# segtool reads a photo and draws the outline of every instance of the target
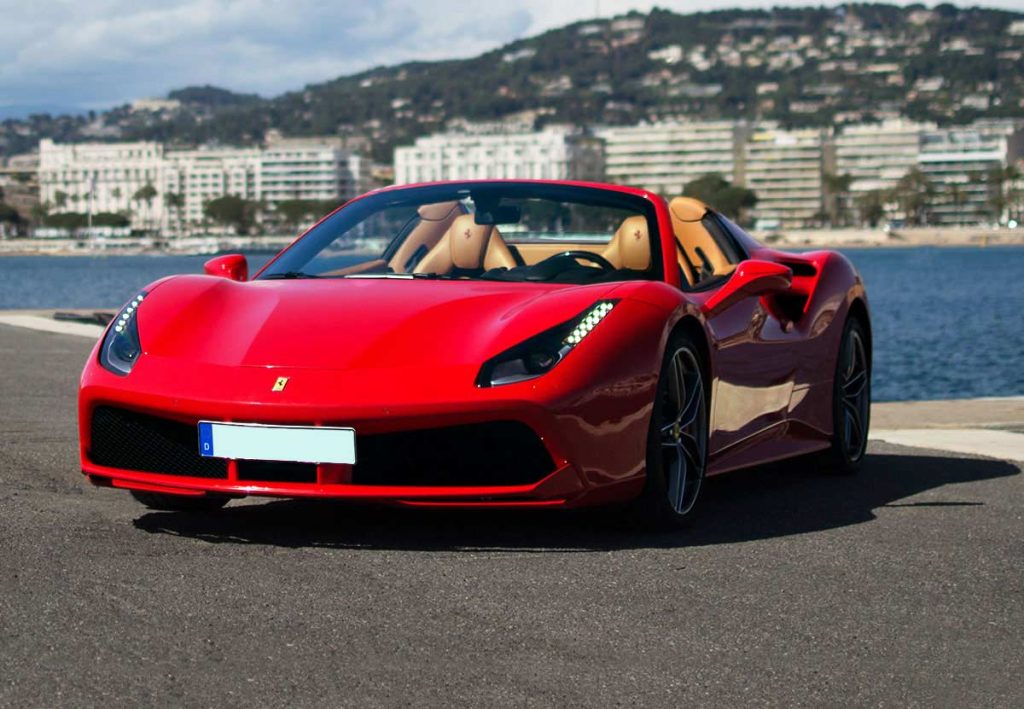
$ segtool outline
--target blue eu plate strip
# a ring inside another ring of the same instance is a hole
[[[201,457],[215,457],[214,450],[212,422],[200,422],[198,426],[199,436],[199,445]]]

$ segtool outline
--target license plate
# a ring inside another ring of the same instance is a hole
[[[198,425],[200,454],[204,457],[290,462],[355,464],[355,431],[351,428],[279,426],[273,425],[201,421]]]

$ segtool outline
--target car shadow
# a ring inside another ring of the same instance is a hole
[[[609,509],[579,510],[421,509],[352,504],[325,500],[288,500],[229,507],[213,513],[150,512],[134,520],[135,528],[151,533],[176,535],[216,543],[258,544],[286,547],[317,547],[358,549],[539,552],[554,551],[605,551],[619,549],[717,545],[800,534],[872,521],[877,507],[952,507],[984,504],[969,498],[938,501],[899,502],[931,488],[1020,474],[1017,465],[993,460],[889,454],[869,454],[857,476],[827,475],[805,464],[777,464],[708,479],[699,519],[688,529],[670,532],[637,531]]]

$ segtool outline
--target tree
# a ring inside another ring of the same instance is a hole
[[[183,211],[185,204],[185,195],[181,193],[168,193],[165,197],[166,203],[169,208],[174,210],[177,223],[177,231],[180,235],[183,231]]]
[[[858,197],[856,202],[859,216],[862,223],[868,223],[873,229],[885,217],[885,194],[879,190],[871,190],[864,193]]]
[[[57,190],[54,194],[54,202],[57,210],[60,211],[64,209],[67,205],[69,196],[65,191]]]
[[[330,211],[331,208],[326,207],[324,202],[317,200],[290,199],[281,201],[276,204],[275,209],[286,226],[293,228],[317,218]]]
[[[208,201],[204,207],[204,214],[213,221],[229,226],[233,226],[238,233],[246,233],[253,220],[255,209],[253,203],[235,195],[227,195]]]
[[[956,210],[956,221],[959,226],[963,226],[963,207],[967,200],[967,192],[961,184],[955,182],[946,185],[945,191],[951,204],[953,204]]]
[[[752,208],[757,204],[757,196],[752,190],[732,184],[718,174],[708,174],[686,184],[684,188],[684,195],[698,199],[713,207],[726,216],[737,220],[741,219],[744,210]]]
[[[901,178],[894,189],[893,196],[899,205],[908,223],[919,225],[926,223],[927,217],[927,212],[934,194],[934,189],[928,177],[918,168],[914,167]]]
[[[825,173],[823,177],[823,184],[826,202],[825,212],[831,227],[846,225],[847,217],[849,193],[853,178],[848,174]]]
[[[22,218],[18,211],[12,206],[0,200],[0,222],[4,222],[12,224],[21,224]]]
[[[132,201],[142,203],[146,205],[146,209],[147,217],[151,215],[151,207],[153,199],[159,194],[152,184],[146,183],[135,192],[132,197]]]

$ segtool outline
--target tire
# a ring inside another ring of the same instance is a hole
[[[870,421],[870,403],[871,365],[866,326],[856,317],[850,317],[845,324],[835,369],[832,399],[833,429],[830,447],[822,455],[820,461],[830,472],[849,475],[857,471],[866,451]]]
[[[646,526],[658,529],[676,529],[688,526],[696,515],[706,472],[708,429],[707,366],[694,339],[682,333],[672,336],[663,361],[649,428],[645,488],[635,503],[634,511]]]
[[[227,497],[214,495],[194,496],[158,493],[132,490],[130,494],[138,501],[150,509],[162,511],[182,511],[211,512],[221,509],[228,501]]]

